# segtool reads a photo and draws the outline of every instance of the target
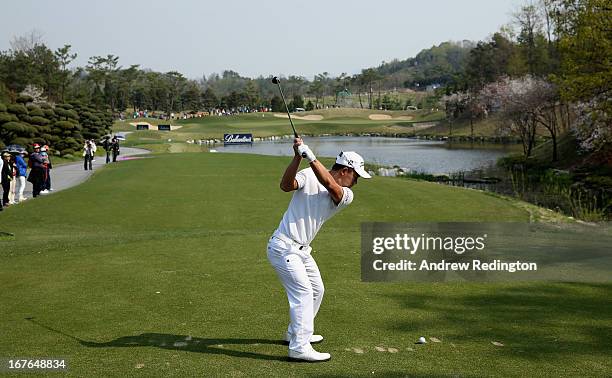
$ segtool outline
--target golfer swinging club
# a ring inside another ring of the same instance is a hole
[[[279,226],[269,241],[267,251],[268,259],[276,271],[287,294],[290,310],[290,323],[284,340],[289,342],[289,358],[311,362],[328,361],[331,357],[329,353],[320,353],[314,350],[310,343],[322,342],[323,336],[314,334],[314,320],[322,301],[324,287],[317,264],[311,255],[310,244],[325,221],[350,204],[353,199],[353,193],[350,188],[357,183],[358,177],[371,178],[364,168],[364,159],[356,152],[341,152],[330,172],[317,159],[308,146],[303,144],[302,138],[295,137],[293,147],[295,155],[283,175],[280,187],[285,192],[295,191],[288,208],[284,214]],[[309,162],[310,168],[298,171],[303,155]]]

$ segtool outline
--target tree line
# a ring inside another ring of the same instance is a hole
[[[343,73],[334,77],[327,72],[319,73],[311,80],[295,75],[283,77],[283,87],[291,108],[315,109],[338,105],[341,93],[356,93],[360,108],[401,109],[410,104],[397,103],[389,96],[381,96],[381,92],[401,88],[419,90],[431,85],[442,87],[427,101],[432,106],[442,94],[447,94],[444,103],[451,122],[459,117],[472,121],[497,111],[507,122],[506,130],[523,138],[526,156],[530,154],[533,146],[534,128],[542,125],[549,130],[556,147],[556,136],[572,128],[585,148],[597,149],[610,140],[610,33],[610,6],[606,0],[542,0],[522,7],[514,16],[514,22],[494,33],[490,39],[476,43],[468,41],[442,43],[403,61],[384,62],[378,67],[367,68],[354,75]],[[276,111],[284,111],[283,105],[269,77],[248,78],[230,70],[196,79],[190,79],[175,71],[157,72],[134,65],[126,67],[119,66],[119,57],[112,55],[90,57],[85,67],[69,68],[77,56],[69,44],[53,51],[44,44],[41,37],[33,33],[13,39],[10,50],[0,52],[0,103],[16,104],[22,95],[33,100],[24,106],[46,103],[66,104],[75,107],[85,106],[100,112],[116,113],[128,109],[148,109],[168,112],[225,109],[257,109],[264,106]],[[5,114],[0,119],[10,119],[14,122],[26,122],[7,110],[19,120]]]
[[[524,156],[529,157],[532,153],[538,127],[547,130],[552,144],[552,161],[558,161],[558,140],[560,135],[571,132],[576,136],[585,150],[596,151],[610,145],[612,134],[612,90],[612,7],[607,0],[544,0],[521,7],[515,14],[513,27],[506,27],[493,35],[490,40],[480,42],[469,52],[464,69],[449,82],[445,89],[446,94],[444,98],[451,134],[453,121],[461,118],[473,121],[494,112],[498,114],[502,123],[502,130],[517,136],[522,140]]]

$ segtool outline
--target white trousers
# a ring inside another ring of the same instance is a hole
[[[18,195],[17,200],[19,200],[23,199],[23,194],[25,189],[26,183],[26,177],[24,176],[20,176],[16,178],[19,184],[18,191]]]
[[[16,185],[16,181],[15,176],[12,181],[11,179],[9,190],[9,196],[8,194],[9,203],[14,204],[15,202],[15,195]]]
[[[297,245],[285,242],[274,237],[268,242],[268,259],[275,270],[287,294],[289,305],[290,322],[287,331],[290,337],[289,349],[301,353],[308,351],[311,347],[309,342],[314,330],[314,319],[320,307],[324,292],[324,287],[317,264],[310,254],[299,249]]]

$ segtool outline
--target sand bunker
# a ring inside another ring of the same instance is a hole
[[[157,130],[157,125],[153,125],[147,122],[133,122],[129,124],[135,127],[138,125],[148,125],[150,131],[151,130]],[[182,126],[175,125],[171,125],[170,127],[171,131],[173,131],[181,128]]]
[[[303,120],[314,121],[318,121],[323,120],[323,116],[319,115],[311,115],[301,116],[291,115],[292,120],[293,119]],[[284,118],[288,118],[287,114],[274,114],[275,117]]]
[[[409,130],[410,131],[417,131],[427,129],[432,127],[437,126],[438,122],[425,122],[421,123],[415,123],[408,125],[389,125],[385,127],[391,131],[397,131],[404,132]]]
[[[411,116],[404,116],[392,117],[391,115],[381,114],[372,114],[367,117],[371,120],[411,120],[414,118]]]
[[[370,114],[368,118],[372,120],[390,120],[393,118],[389,115],[381,114]]]

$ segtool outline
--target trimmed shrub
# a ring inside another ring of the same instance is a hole
[[[2,128],[7,131],[10,132],[18,134],[22,134],[26,132],[26,130],[23,124],[19,122],[11,121],[12,122],[7,122],[2,125]]]
[[[26,95],[19,95],[17,99],[16,100],[17,103],[24,104],[28,103],[33,102],[34,98],[32,96]]]
[[[48,108],[44,108],[43,111],[45,118],[49,119],[53,119],[56,118],[56,115],[53,109]]]
[[[16,114],[17,115],[22,114],[26,114],[28,113],[26,107],[22,104],[9,104],[7,107],[7,111],[10,113]]]
[[[76,128],[76,125],[73,123],[69,121],[56,121],[54,124],[55,127],[60,129],[63,130],[71,130]]]
[[[71,118],[71,114],[69,110],[66,110],[62,108],[56,108],[55,110],[55,114],[61,117]]]
[[[33,143],[36,143],[42,145],[47,144],[47,141],[42,138],[38,137],[34,137],[36,138],[32,138]]]
[[[44,117],[45,115],[43,111],[43,110],[38,107],[35,106],[31,108],[30,105],[28,105],[29,115],[34,117],[35,116]]]
[[[68,154],[69,154],[73,155],[75,152],[75,150],[70,148],[67,148],[61,151],[62,156],[64,156]]]
[[[18,138],[14,138],[10,143],[11,144],[16,144],[20,145],[25,148],[32,145],[33,144],[33,140],[30,138],[20,137],[16,137]]]
[[[18,117],[20,120],[26,123],[31,123],[31,117],[27,114],[19,114]]]
[[[46,125],[50,123],[51,122],[47,119],[40,116],[32,116],[34,117],[30,117],[30,122],[31,124],[40,125]]]
[[[8,113],[4,112],[0,112],[0,124],[1,124],[12,121],[18,121],[18,117],[13,114]]]

